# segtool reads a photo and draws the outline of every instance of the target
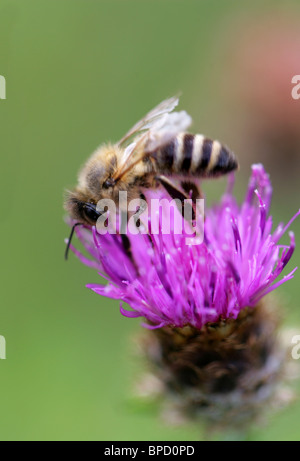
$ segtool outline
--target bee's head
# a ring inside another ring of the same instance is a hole
[[[88,225],[95,225],[99,217],[104,211],[99,210],[97,206],[98,202],[103,199],[114,199],[116,188],[116,184],[113,178],[118,166],[118,157],[120,153],[116,147],[111,145],[104,145],[93,154],[80,171],[78,185],[74,191],[68,193],[65,203],[65,208],[73,220]]]
[[[75,192],[70,193],[65,202],[65,208],[68,212],[71,218],[75,221],[80,222],[87,225],[92,226],[96,225],[97,219],[102,215],[104,211],[99,209],[96,202],[92,199],[88,199],[75,191]]]
[[[65,255],[65,259],[68,259],[68,255],[71,243],[75,228],[80,225],[95,226],[99,217],[103,214],[104,210],[99,210],[95,202],[91,200],[87,200],[80,192],[75,190],[74,192],[70,192],[65,202],[65,208],[68,212],[70,216],[75,222],[73,225],[68,242],[66,249]]]

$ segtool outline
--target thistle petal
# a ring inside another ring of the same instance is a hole
[[[290,246],[284,247],[278,243],[296,217],[300,215],[300,209],[286,226],[280,225],[272,232],[272,218],[269,214],[272,195],[272,188],[269,178],[262,165],[254,165],[245,199],[241,206],[237,203],[233,193],[234,177],[230,176],[228,188],[219,203],[206,211],[204,243],[197,245],[186,245],[186,235],[178,235],[174,233],[174,224],[168,236],[162,232],[162,213],[156,213],[149,221],[149,235],[128,235],[132,250],[130,257],[124,246],[120,235],[99,235],[95,229],[76,229],[76,234],[90,257],[89,259],[72,246],[70,248],[83,263],[95,269],[109,282],[109,286],[97,285],[88,285],[90,289],[99,294],[128,303],[131,307],[131,311],[125,310],[121,305],[120,312],[127,317],[144,317],[148,323],[143,325],[149,328],[160,328],[164,326],[182,327],[188,325],[200,329],[208,322],[216,322],[221,319],[236,318],[245,307],[254,307],[261,298],[292,278],[296,268],[283,278],[279,278],[292,256],[295,248],[294,234],[290,232]],[[153,192],[149,190],[146,195],[149,203],[152,197],[164,199],[170,196],[163,190]],[[181,212],[174,210],[174,220],[183,220]],[[150,232],[154,228],[159,229],[158,235]]]

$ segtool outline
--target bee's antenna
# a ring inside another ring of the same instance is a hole
[[[68,258],[68,255],[72,239],[74,234],[75,229],[78,225],[82,225],[84,224],[77,222],[79,223],[75,223],[72,228],[70,234],[67,245],[65,253],[65,260],[69,259]]]

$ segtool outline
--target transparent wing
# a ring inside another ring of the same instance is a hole
[[[174,112],[170,114],[166,114],[154,123],[152,127],[145,133],[144,138],[143,147],[146,153],[150,153],[168,143],[181,132],[185,131],[191,125],[192,119],[186,111],[181,111],[179,112]]]
[[[144,130],[148,130],[154,123],[160,119],[166,114],[172,112],[179,102],[179,98],[175,96],[166,100],[162,102],[143,117],[140,121],[135,124],[123,138],[119,141],[118,145],[125,148],[131,138],[140,136]]]
[[[117,171],[114,176],[115,181],[120,178],[146,155],[151,155],[151,153],[168,143],[181,132],[186,130],[190,125],[192,121],[191,117],[184,111],[169,113],[178,105],[178,98],[174,98],[164,101],[151,111],[126,134],[119,143],[119,146],[126,145],[126,141],[134,136],[133,142],[126,147],[124,151],[124,155],[121,163]]]

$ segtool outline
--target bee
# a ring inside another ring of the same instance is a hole
[[[117,206],[119,202],[119,191],[127,191],[129,201],[140,197],[143,189],[156,188],[161,185],[165,188],[172,198],[186,198],[191,191],[194,198],[201,195],[194,181],[200,178],[211,178],[226,174],[238,168],[238,163],[234,154],[218,141],[210,139],[200,134],[192,134],[185,132],[191,123],[192,119],[185,111],[173,112],[179,101],[178,97],[173,97],[162,102],[132,127],[126,135],[116,144],[108,144],[100,146],[92,155],[83,167],[79,174],[78,186],[68,194],[65,204],[65,208],[71,217],[76,223],[72,230],[66,254],[76,225],[82,224],[89,226],[95,225],[97,220],[102,213],[97,207],[97,203],[102,199],[112,199]]]

